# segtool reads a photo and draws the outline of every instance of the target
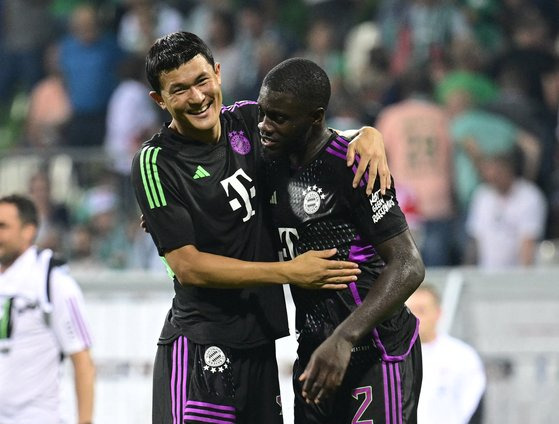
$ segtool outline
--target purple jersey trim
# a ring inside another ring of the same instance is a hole
[[[384,400],[385,418],[385,422],[386,424],[390,424],[390,409],[389,394],[388,392],[389,388],[387,372],[387,363],[383,362],[382,363],[383,382],[384,392]]]
[[[188,364],[188,341],[183,335],[173,342],[171,381],[170,383],[171,395],[171,404],[173,420],[173,424],[180,424],[183,422],[182,413],[183,405],[187,404],[186,387]]]
[[[183,419],[185,420],[196,421],[218,424],[234,424],[234,421],[228,421],[210,418],[194,416],[195,415],[184,415]]]
[[[69,306],[71,317],[75,327],[77,328],[79,332],[83,342],[87,348],[91,346],[91,338],[87,330],[87,327],[85,323],[78,307],[76,299],[71,298],[67,301]]]
[[[402,424],[403,420],[402,396],[402,391],[401,380],[399,366],[396,362],[396,364],[393,364],[395,369],[396,381],[396,389],[398,417],[398,424]]]
[[[236,102],[232,105],[227,106],[223,105],[222,106],[221,110],[222,112],[226,110],[228,111],[232,111],[239,107],[240,107],[248,105],[257,105],[257,103],[258,102],[245,100],[246,101],[240,101]]]
[[[236,416],[234,414],[224,413],[217,412],[203,409],[195,408],[191,408],[187,407],[184,411],[186,415],[186,413],[192,413],[204,415],[208,415],[223,418],[230,418],[235,419]]]
[[[330,148],[332,147],[327,147],[326,150],[329,153],[340,158],[345,160],[346,158],[347,157],[343,154],[334,149]]]
[[[390,378],[391,404],[391,409],[393,424],[397,424],[396,402],[395,395],[396,388],[394,374],[394,364],[389,362],[388,366]]]
[[[409,344],[408,348],[404,354],[400,355],[388,355],[377,330],[373,328],[373,337],[378,348],[381,352],[381,356],[384,361],[391,362],[398,362],[403,360],[407,357],[411,350],[418,336],[419,332],[418,333],[419,327],[419,320],[416,320],[416,326],[413,335]]]
[[[377,348],[380,351],[382,360],[388,362],[398,362],[403,360],[407,357],[411,350],[418,336],[419,332],[419,320],[416,320],[416,324],[415,328],[414,333],[409,344],[408,348],[404,354],[400,355],[389,355],[386,351],[386,349],[381,340],[377,329],[375,327],[372,332],[374,341]],[[353,282],[349,284],[349,288],[351,292],[356,305],[361,305],[362,301],[358,292],[356,283]]]
[[[337,142],[341,140],[338,138],[336,139],[331,141],[330,146],[333,146],[339,149],[341,152],[346,153],[347,153],[347,146],[341,144]]]
[[[358,263],[362,263],[367,261],[377,254],[372,245],[364,243],[358,234],[350,246],[350,252],[349,250],[348,260]]]
[[[348,141],[344,138],[338,135],[336,138],[336,142],[337,141],[343,144],[346,148],[347,149],[348,144],[349,146],[349,141]]]
[[[235,407],[225,405],[221,405],[210,403],[190,400],[186,402],[187,407],[188,406],[195,406],[211,408],[219,410],[231,411],[233,412],[235,411]]]
[[[345,152],[347,153],[347,146],[349,146],[349,142],[343,138],[339,136],[338,136],[332,144],[336,142],[343,144],[343,146],[336,144],[339,147]],[[366,182],[362,178],[359,183],[360,187],[361,187],[365,186]],[[360,158],[357,154],[355,157],[355,161],[358,165],[360,161]],[[355,174],[357,170],[357,165],[353,164],[352,169],[354,173]],[[369,176],[368,172],[367,170],[364,174],[365,179],[368,180]]]

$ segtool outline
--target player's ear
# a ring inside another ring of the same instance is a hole
[[[216,62],[214,66],[214,70],[219,84],[221,84],[221,66],[219,62]]]
[[[320,125],[322,124],[324,119],[325,119],[325,109],[321,107],[320,107],[311,112],[311,116],[313,120],[313,125]]]
[[[165,104],[161,95],[155,91],[151,91],[150,90],[149,95],[153,100],[160,108],[164,110],[166,108]]]

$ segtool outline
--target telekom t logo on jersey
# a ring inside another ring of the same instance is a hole
[[[242,207],[238,197],[243,201],[246,212],[246,214],[243,218],[243,222],[248,221],[256,213],[250,200],[255,197],[256,191],[251,178],[245,173],[243,169],[238,169],[234,174],[220,182],[222,185],[229,199],[229,204],[234,212]],[[248,181],[249,190],[245,185]],[[236,192],[238,196],[234,196]],[[244,185],[242,180],[246,183]]]
[[[293,259],[295,256],[295,251],[294,244],[299,238],[297,230],[294,228],[279,227],[278,230],[282,249],[279,254],[280,261],[285,261]]]

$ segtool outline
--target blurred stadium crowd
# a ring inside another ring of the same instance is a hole
[[[148,236],[139,228],[139,215],[128,179],[130,159],[142,141],[155,132],[167,117],[152,104],[144,77],[143,58],[153,40],[177,29],[193,32],[208,42],[221,66],[224,103],[257,98],[261,80],[268,70],[287,57],[303,56],[318,62],[329,74],[333,88],[328,124],[341,130],[370,124],[382,130],[399,197],[428,266],[475,264],[487,267],[536,263],[541,240],[559,240],[559,161],[558,157],[559,63],[559,2],[551,0],[98,0],[85,3],[78,0],[0,0],[0,192],[25,191],[35,199],[43,218],[38,245],[63,251],[75,267],[164,270]]]

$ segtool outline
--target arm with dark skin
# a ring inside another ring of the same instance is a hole
[[[334,330],[333,334],[316,349],[300,379],[303,383],[302,393],[309,403],[318,403],[322,399],[332,395],[342,382],[351,356],[351,349],[361,340],[372,332],[373,328],[379,324],[397,310],[417,288],[423,280],[425,271],[423,263],[409,230],[408,230],[374,247],[385,262],[385,267],[375,283],[369,291],[362,304],[354,311]]]

